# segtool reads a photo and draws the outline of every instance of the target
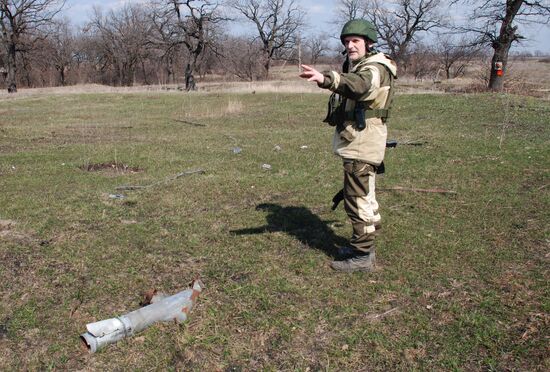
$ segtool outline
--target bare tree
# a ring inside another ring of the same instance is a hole
[[[373,14],[371,18],[378,30],[380,39],[379,46],[386,47],[392,57],[398,61],[406,62],[408,52],[411,45],[416,41],[420,34],[428,32],[443,26],[445,24],[444,17],[440,12],[440,7],[443,0],[398,0],[394,6],[387,5],[379,0],[373,0],[374,8],[367,14]]]
[[[415,80],[420,81],[430,77],[435,79],[439,67],[439,63],[435,55],[436,53],[433,47],[420,43],[416,43],[411,49],[408,59],[408,72],[414,76]]]
[[[94,37],[95,46],[97,54],[96,62],[104,69],[110,67],[114,68],[117,84],[128,86],[133,85],[135,77],[136,70],[147,52],[145,46],[151,27],[149,22],[142,7],[135,4],[127,4],[117,11],[111,10],[105,17],[98,8],[94,8],[94,14],[91,21],[87,27],[87,29]]]
[[[188,85],[188,79],[193,76],[201,57],[207,49],[215,50],[215,43],[217,26],[229,19],[220,11],[220,2],[212,0],[159,0],[155,7],[157,21],[157,25],[165,22],[164,36],[165,46],[168,52],[177,46],[183,46],[186,50],[189,56],[186,71],[186,85]]]
[[[50,36],[48,40],[49,51],[48,56],[50,57],[49,61],[53,66],[59,75],[59,83],[64,87],[67,83],[67,74],[74,62],[73,57],[76,48],[74,34],[68,19],[64,19],[52,23],[51,28],[49,32]]]
[[[176,59],[180,48],[179,35],[177,23],[176,13],[167,8],[163,2],[158,1],[151,6],[153,8],[149,15],[152,26],[152,31],[147,44],[158,52],[159,58],[167,75],[166,83],[175,83],[176,79],[175,68]]]
[[[257,58],[258,51],[261,46],[257,40],[252,40],[246,37],[229,37],[224,40],[222,51],[224,63],[223,67],[224,71],[240,79],[248,81],[252,81],[260,79],[263,75],[263,66]]]
[[[445,34],[443,35],[439,35],[435,43],[435,57],[439,62],[442,69],[444,70],[446,79],[454,78],[463,75],[467,66],[473,58],[479,55],[480,47],[464,36],[458,40],[451,35]]]
[[[57,76],[54,77],[55,73],[51,74],[54,70],[51,51],[52,50],[50,29],[46,29],[43,35],[38,34],[33,37],[23,37],[20,41],[17,56],[18,75],[20,81],[24,83],[27,87],[42,86],[47,86],[54,85]]]
[[[75,78],[75,83],[86,83],[92,79],[89,72],[89,65],[88,60],[89,58],[87,49],[88,39],[82,31],[81,29],[77,29],[74,31],[73,38],[72,59],[74,66],[73,70]]]
[[[19,50],[20,43],[24,36],[31,37],[42,27],[52,22],[53,18],[62,8],[65,2],[64,0],[0,0],[0,43],[5,50],[7,71],[7,78],[8,92],[13,93],[17,92],[16,76],[17,72],[16,54]]]
[[[385,50],[396,60],[402,63],[406,63],[409,50],[422,33],[428,32],[445,25],[445,16],[439,11],[444,0],[397,0],[392,2],[377,0],[344,0],[338,4],[337,14],[342,24],[349,20],[357,18],[364,18],[372,22],[378,30],[378,46]]]
[[[355,19],[367,18],[367,13],[370,8],[368,0],[342,0],[337,2],[335,6],[335,17],[334,22],[340,26],[347,21]]]
[[[289,53],[293,53],[298,34],[303,28],[305,24],[304,20],[305,14],[301,8],[296,4],[295,0],[233,0],[230,4],[235,9],[246,19],[254,24],[258,33],[257,37],[260,42],[264,68],[264,78],[268,77],[272,61],[277,57],[281,58]]]
[[[477,36],[476,43],[482,45],[490,45],[494,51],[491,66],[488,89],[500,92],[503,88],[509,50],[514,42],[518,42],[524,38],[519,32],[518,24],[533,23],[539,23],[548,24],[550,20],[550,3],[546,0],[452,0],[453,4],[460,3],[464,5],[473,5],[472,12],[469,18],[473,24],[458,28],[460,32],[468,32]]]
[[[306,51],[308,55],[309,59],[309,63],[313,65],[317,63],[322,56],[328,51],[330,50],[329,41],[329,36],[325,33],[321,33],[316,35],[309,37],[305,42]]]

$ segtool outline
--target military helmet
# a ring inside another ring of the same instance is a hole
[[[370,22],[366,20],[362,19],[355,19],[347,22],[343,27],[341,33],[340,38],[343,44],[344,37],[354,35],[365,37],[373,42],[377,42],[377,31],[375,26]]]

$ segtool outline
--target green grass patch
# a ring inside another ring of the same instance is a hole
[[[322,123],[326,96],[311,94],[86,94],[33,96],[0,100],[0,296],[0,365],[7,369],[320,370],[544,370],[550,368],[548,349],[549,167],[550,105],[547,101],[508,95],[398,95],[388,134],[400,144],[386,154],[387,173],[376,180],[384,227],[377,243],[380,270],[372,274],[336,274],[329,267],[335,247],[344,245],[352,229],[342,208],[330,211],[332,195],[342,187],[341,163],[331,152],[332,129]],[[198,275],[207,285],[187,324],[157,324],[142,333],[90,356],[81,347],[79,337],[87,323],[123,314],[137,308],[143,292],[152,287],[171,294],[183,289]],[[425,193],[391,190],[395,187],[453,190],[456,194]],[[204,169],[205,173],[174,177],[182,171]],[[137,190],[117,190],[117,186],[147,186]]]

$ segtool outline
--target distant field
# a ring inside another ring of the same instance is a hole
[[[227,77],[216,75],[207,75],[202,79],[198,77],[198,92],[205,93],[319,93],[317,86],[298,77],[298,66],[286,64],[282,66],[275,66],[271,69],[270,80],[249,82],[241,81],[233,81],[231,77]],[[442,70],[432,75],[425,76],[421,79],[416,79],[409,73],[399,70],[399,78],[396,82],[397,94],[479,93],[485,91],[489,69],[486,61],[473,61],[467,67],[464,75],[456,78],[446,79]],[[507,77],[505,88],[506,93],[525,95],[543,99],[550,100],[550,58],[532,58],[523,59],[514,58],[509,61]],[[51,94],[98,93],[135,93],[139,92],[170,93],[182,90],[183,86],[173,85],[156,85],[121,87],[115,87],[96,84],[86,84],[73,86],[37,88],[29,89],[23,88],[19,90],[18,96]],[[321,64],[314,67],[322,71],[332,69],[338,70],[341,66]],[[5,89],[0,91],[0,97],[15,99]]]
[[[334,370],[549,370],[549,322],[550,197],[549,193],[550,101],[511,94],[402,94],[397,96],[389,133],[400,144],[386,154],[387,173],[378,181],[383,227],[378,247],[380,269],[372,274],[335,274],[328,266],[336,247],[345,244],[351,230],[343,209],[330,211],[330,198],[341,186],[341,164],[330,152],[331,129],[323,124],[325,94],[264,93],[258,89],[245,93],[188,94],[169,92],[98,93],[28,92],[0,98],[0,370]],[[181,290],[199,275],[207,286],[186,324],[156,324],[141,334],[89,355],[81,346],[79,336],[89,322],[117,316],[138,308],[143,292],[153,287],[170,294]],[[456,194],[395,191],[394,187],[444,189]],[[117,190],[121,185],[151,186],[134,192]],[[206,171],[174,179],[179,172],[198,169]]]

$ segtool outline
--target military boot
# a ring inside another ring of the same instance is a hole
[[[335,258],[338,262],[339,261],[345,260],[356,256],[356,252],[352,247],[348,246],[344,246],[337,248]]]
[[[334,261],[330,263],[331,268],[337,271],[348,272],[361,271],[366,272],[370,272],[374,271],[375,267],[376,258],[375,257],[375,253],[374,251],[368,254],[359,255],[340,261]]]

